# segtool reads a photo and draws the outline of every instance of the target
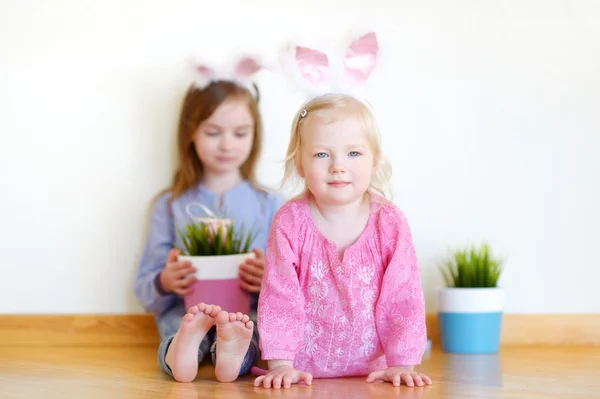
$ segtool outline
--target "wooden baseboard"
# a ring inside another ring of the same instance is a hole
[[[147,314],[107,315],[103,314],[95,315],[0,315],[0,346],[99,346],[140,346],[157,345],[159,337],[153,317]]]
[[[503,319],[501,341],[501,346],[600,346],[600,314],[505,314]],[[427,317],[428,334],[434,346],[438,346],[440,342],[440,334],[437,315],[431,312]]]
[[[156,346],[159,342],[159,336],[152,316],[147,314],[131,314],[129,315],[0,315],[0,347],[31,346]],[[538,345],[555,346],[600,346],[600,314],[582,315],[534,315],[506,314],[503,321],[502,346],[534,346]],[[434,347],[439,345],[439,329],[436,314],[427,314],[427,323],[429,335],[433,342]]]

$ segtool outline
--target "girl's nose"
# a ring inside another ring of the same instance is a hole
[[[334,174],[337,173],[341,173],[345,172],[345,168],[344,164],[340,161],[336,159],[333,159],[330,168],[330,173]]]
[[[226,135],[223,135],[220,141],[219,146],[221,150],[225,150],[226,151],[232,148],[232,142],[231,138]]]

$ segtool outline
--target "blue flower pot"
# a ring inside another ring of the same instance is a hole
[[[439,325],[442,351],[460,354],[482,354],[497,353],[500,348],[502,324],[505,299],[505,291],[500,288],[443,288],[438,291],[437,300]]]

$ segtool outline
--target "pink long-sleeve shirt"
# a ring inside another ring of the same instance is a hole
[[[267,245],[265,272],[258,307],[258,327],[263,360],[280,359],[291,360],[297,369],[309,372],[316,378],[359,376],[391,366],[419,365],[427,342],[424,299],[417,259],[409,226],[403,213],[394,205],[381,197],[371,194],[371,211],[367,225],[357,241],[345,250],[342,262],[338,258],[336,246],[319,231],[312,219],[308,197],[292,200],[281,207],[274,217]]]

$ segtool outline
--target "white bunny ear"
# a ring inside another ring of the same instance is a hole
[[[188,58],[188,63],[192,82],[196,88],[202,89],[209,85],[217,76],[217,72],[213,66],[199,60],[195,58]]]
[[[347,48],[343,59],[344,65],[345,78],[353,84],[361,85],[366,83],[373,71],[378,61],[379,49],[379,45],[375,31],[371,31],[361,35],[358,39],[352,41]]]
[[[294,43],[290,43],[284,52],[281,61],[282,67],[285,75],[292,81],[291,83],[309,96],[314,96],[326,91],[330,88],[332,79],[332,70],[330,60],[326,53],[306,46],[301,46]]]
[[[317,86],[324,84],[330,79],[330,66],[327,54],[311,48],[300,46],[295,46],[295,55],[294,60],[296,67],[299,71],[302,78],[310,84]]]
[[[295,44],[290,45],[284,53],[282,60],[283,73],[291,82],[295,86],[301,90],[310,98],[316,97],[328,93],[342,93],[363,99],[363,93],[366,89],[366,83],[372,74],[377,64],[380,53],[378,36],[372,28],[367,30],[358,28],[349,33],[348,39],[330,48],[327,52],[315,49],[317,46],[299,45]],[[318,46],[320,49],[324,44],[321,37]]]
[[[207,79],[213,79],[215,76],[215,72],[213,69],[206,65],[197,65],[195,68],[196,73],[201,77]]]
[[[247,57],[243,57],[236,63],[234,72],[236,77],[240,80],[244,81],[248,79],[253,75],[262,69],[262,67],[258,61],[254,58],[249,56],[245,56]]]
[[[202,90],[208,87],[211,83],[219,81],[229,81],[246,88],[252,92],[255,98],[257,94],[250,80],[253,75],[263,68],[256,57],[246,55],[238,56],[233,60],[222,60],[218,63],[213,62],[209,63],[195,57],[189,57],[188,62],[192,83],[198,89]]]

